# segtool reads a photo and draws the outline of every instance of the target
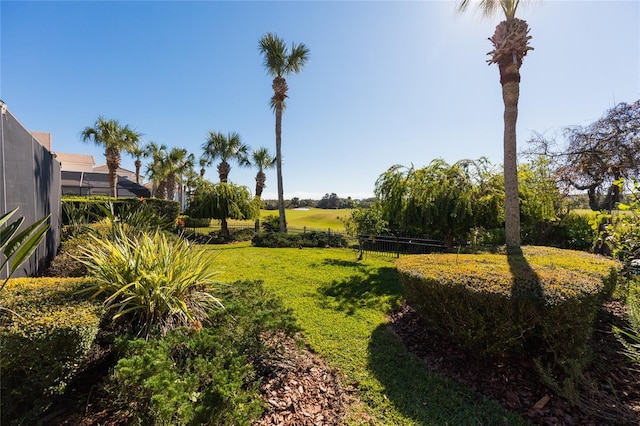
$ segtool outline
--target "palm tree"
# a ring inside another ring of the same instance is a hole
[[[504,134],[503,138],[504,152],[505,217],[505,229],[507,250],[518,250],[521,244],[520,231],[520,216],[518,192],[516,126],[518,110],[520,75],[520,69],[524,57],[529,50],[534,50],[529,45],[529,28],[527,22],[514,16],[521,0],[480,0],[479,7],[485,16],[492,16],[500,9],[504,12],[506,19],[498,24],[493,35],[490,39],[494,47],[493,51],[489,52],[490,58],[487,62],[491,64],[495,63],[499,67],[504,107]],[[466,11],[472,0],[461,0],[458,5],[459,11]]]
[[[193,154],[189,154],[185,148],[172,148],[164,159],[165,160],[165,164],[167,188],[167,200],[174,200],[175,196],[175,189],[178,184],[179,186],[179,200],[182,204],[182,176],[187,170],[192,168],[194,160]]]
[[[144,150],[141,146],[137,143],[132,147],[127,152],[135,158],[134,166],[135,164],[136,183],[140,185],[140,172],[142,164],[141,158],[144,154]]]
[[[165,159],[168,154],[166,145],[163,144],[159,145],[152,141],[146,145],[143,156],[151,158],[151,163],[147,164],[146,173],[148,177],[152,182],[152,196],[162,199],[165,199],[167,195],[167,185],[166,181],[168,173],[166,169],[166,163]]]
[[[83,142],[93,141],[97,145],[105,147],[105,157],[108,170],[110,193],[111,197],[117,197],[117,170],[120,166],[122,150],[129,152],[134,146],[138,144],[141,134],[134,131],[127,125],[123,126],[116,120],[110,119],[106,119],[100,115],[92,127],[85,127],[80,134]]]
[[[273,168],[275,165],[275,158],[272,157],[266,148],[262,147],[252,152],[252,165],[258,168],[258,172],[255,179],[256,181],[255,198],[261,198],[262,193],[265,186],[266,178],[264,171],[266,169]]]
[[[250,165],[248,158],[248,153],[249,147],[241,142],[239,134],[235,132],[231,132],[225,135],[220,132],[209,131],[207,141],[203,144],[202,148],[204,152],[202,158],[206,159],[206,164],[210,164],[217,159],[221,159],[217,167],[219,175],[220,182],[227,182],[231,167],[228,161],[233,160],[237,161],[240,166],[246,166]]]
[[[199,171],[201,179],[202,178],[203,178],[206,171],[206,168],[209,164],[210,166],[208,159],[203,156],[202,155],[199,159],[200,171]]]
[[[261,38],[259,45],[259,49],[264,58],[264,66],[270,76],[274,77],[272,84],[274,94],[270,101],[276,117],[275,127],[276,139],[276,160],[280,232],[286,232],[286,222],[284,204],[282,170],[281,133],[282,113],[285,107],[285,100],[287,96],[288,86],[284,77],[301,71],[309,58],[309,49],[302,43],[298,44],[292,43],[290,51],[286,46],[284,40],[273,33],[268,33]]]

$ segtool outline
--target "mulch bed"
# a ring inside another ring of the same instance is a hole
[[[416,312],[406,304],[391,315],[390,326],[410,351],[422,359],[428,369],[457,381],[503,406],[535,424],[546,425],[589,425],[618,424],[623,425],[640,424],[640,375],[633,364],[620,352],[621,346],[611,331],[612,325],[625,326],[625,308],[621,302],[609,302],[600,310],[595,327],[596,331],[592,340],[593,360],[584,373],[585,383],[574,402],[569,401],[543,383],[532,360],[525,358],[505,358],[486,360],[474,358],[429,330]]]
[[[592,384],[581,389],[579,402],[570,402],[542,382],[532,361],[525,358],[507,358],[484,360],[475,358],[431,332],[412,308],[405,304],[391,315],[389,327],[405,344],[407,349],[423,360],[429,370],[457,381],[535,424],[546,425],[623,425],[640,424],[640,375],[626,357],[620,354],[620,345],[611,331],[611,325],[625,326],[625,306],[618,302],[610,302],[603,307],[598,316],[592,346],[594,353],[592,364],[586,370],[585,377]],[[359,403],[354,390],[343,386],[341,378],[310,350],[297,347],[294,339],[278,336],[273,343],[281,347],[280,356],[263,361],[258,373],[263,377],[261,392],[270,409],[255,425],[301,426],[312,425],[344,425],[348,406]],[[127,413],[116,413],[101,409],[103,396],[94,382],[89,386],[80,386],[75,394],[67,395],[79,404],[67,400],[59,411],[49,412],[45,424],[74,426],[99,424],[108,425],[126,424]],[[89,373],[94,380],[106,374],[107,368]]]

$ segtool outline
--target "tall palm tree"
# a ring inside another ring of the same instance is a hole
[[[130,151],[132,147],[138,144],[141,134],[134,131],[128,125],[122,126],[117,120],[111,119],[106,119],[100,115],[92,127],[85,127],[80,133],[81,139],[85,142],[92,141],[96,144],[105,148],[105,157],[108,170],[108,175],[110,190],[110,196],[117,197],[117,170],[120,166],[121,158],[121,151]]]
[[[166,163],[165,159],[168,154],[166,145],[162,144],[159,145],[151,140],[145,147],[143,156],[151,158],[151,162],[147,164],[146,173],[152,184],[152,196],[162,199],[165,199],[167,195],[167,184],[166,182],[168,173],[166,169]]]
[[[259,49],[264,58],[264,66],[270,76],[274,77],[272,84],[274,94],[271,100],[271,106],[275,112],[276,154],[277,183],[278,187],[279,222],[281,232],[286,232],[286,222],[284,204],[282,169],[281,134],[282,113],[285,107],[285,101],[287,97],[288,86],[284,77],[293,74],[299,73],[309,59],[309,49],[302,43],[298,44],[292,43],[290,51],[283,40],[273,33],[268,33],[261,38],[259,45]]]
[[[265,169],[269,169],[275,167],[275,158],[268,152],[267,148],[262,147],[253,151],[251,157],[252,161],[251,162],[252,166],[258,167],[258,171],[255,178],[256,182],[255,197],[260,199],[265,186],[266,178],[264,171]]]
[[[504,108],[504,134],[503,138],[504,154],[505,211],[505,229],[507,250],[518,250],[521,244],[520,231],[520,216],[518,192],[516,126],[518,110],[520,75],[520,69],[524,57],[529,50],[534,50],[529,45],[529,26],[525,21],[514,17],[521,0],[480,0],[479,7],[485,16],[492,16],[501,9],[506,19],[498,24],[493,35],[490,39],[494,47],[493,51],[489,52],[490,58],[487,62],[491,64],[497,64],[499,68]],[[466,11],[472,0],[461,0],[458,4],[459,11]]]
[[[203,178],[206,171],[206,168],[209,164],[210,166],[208,159],[203,156],[202,155],[199,159],[200,170],[199,173],[201,178]]]
[[[202,148],[204,152],[202,158],[206,159],[208,165],[213,164],[211,163],[219,158],[220,162],[217,167],[219,175],[220,182],[227,182],[229,173],[231,169],[229,161],[233,160],[237,161],[240,166],[249,166],[248,153],[249,147],[242,142],[238,133],[234,132],[230,132],[226,135],[220,132],[209,131],[207,141],[203,144]]]
[[[185,148],[172,148],[164,159],[165,163],[165,168],[167,175],[166,179],[167,183],[167,200],[174,200],[176,186],[179,185],[179,200],[182,204],[182,176],[187,170],[192,168],[194,160],[193,154],[189,154]]]
[[[144,154],[144,149],[137,143],[127,151],[128,153],[134,157],[135,161],[134,163],[135,167],[136,183],[140,185],[140,172],[142,164],[141,158]]]

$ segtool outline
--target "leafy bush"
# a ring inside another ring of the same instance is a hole
[[[212,271],[203,251],[195,250],[186,240],[179,238],[170,240],[161,232],[128,236],[120,230],[113,239],[105,240],[91,235],[92,243],[81,248],[80,260],[87,268],[89,273],[95,280],[95,285],[90,288],[94,295],[105,293],[105,308],[112,316],[112,320],[122,319],[147,336],[156,328],[163,334],[170,329],[197,321],[205,321],[207,317],[207,309],[214,305],[220,305],[219,301],[204,289],[214,282]]]
[[[147,211],[169,223],[174,224],[180,213],[180,204],[176,201],[155,199],[155,198],[146,199],[136,198],[113,198],[105,196],[92,196],[88,197],[76,196],[66,196],[62,198],[63,212],[63,225],[68,225],[78,218],[76,214],[66,214],[69,212],[83,212],[83,217],[92,222],[98,221],[106,217],[106,213],[102,207],[111,204],[113,207],[113,212],[115,216],[124,217],[130,212],[141,210]],[[73,205],[75,207],[68,207],[67,204]]]
[[[279,230],[279,216],[277,215],[268,215],[262,218],[262,227],[264,231],[269,232],[278,232]]]
[[[56,255],[49,265],[47,269],[43,272],[43,276],[52,277],[83,277],[88,275],[87,267],[77,258],[81,252],[81,247],[90,245],[93,240],[89,237],[90,233],[90,227],[85,229],[67,240],[62,242]]]
[[[51,396],[61,394],[86,355],[98,331],[101,311],[99,304],[91,303],[78,295],[77,291],[86,287],[92,283],[85,279],[72,279],[21,278],[10,280],[5,290],[4,301],[8,310],[3,312],[0,318],[0,339],[2,343],[2,354],[0,358],[2,406],[2,425],[21,418],[28,422],[47,408]]]
[[[268,232],[264,233],[259,233],[254,236],[252,240],[253,245],[259,247],[281,248],[288,247],[296,248],[309,247],[347,247],[347,241],[342,235],[336,234],[329,234],[325,232],[308,232],[300,234],[285,234],[277,232]]]
[[[211,218],[195,218],[183,215],[179,217],[184,223],[184,227],[189,228],[203,228],[211,226]]]
[[[113,404],[123,408],[136,407],[135,418],[129,423],[156,424],[220,424],[247,425],[259,417],[263,410],[258,390],[259,383],[255,371],[260,368],[261,361],[272,356],[271,351],[277,348],[265,345],[263,339],[280,331],[291,336],[298,329],[290,311],[283,308],[282,303],[266,292],[261,283],[248,281],[222,287],[220,292],[227,309],[211,311],[212,320],[211,325],[200,329],[179,329],[171,331],[163,339],[146,341],[141,339],[121,343],[123,356],[115,368],[113,377],[107,389],[113,398]]]
[[[573,213],[570,213],[559,220],[561,221],[552,227],[551,236],[552,245],[558,247],[575,250],[589,250],[593,245],[597,234],[590,224],[590,216]]]
[[[436,254],[406,257],[398,260],[397,265],[406,293],[407,298],[429,325],[443,335],[462,345],[472,352],[487,355],[525,351],[550,357],[554,360],[581,357],[592,333],[593,321],[600,303],[612,291],[617,279],[617,262],[587,253],[541,247],[525,247],[522,255],[486,254]]]
[[[115,367],[111,389],[116,399],[115,403],[135,402],[135,418],[131,423],[148,424],[220,424],[249,425],[251,420],[258,418],[263,410],[262,403],[258,397],[258,384],[254,377],[251,365],[246,363],[246,356],[218,341],[216,334],[206,328],[199,332],[179,328],[168,333],[164,339],[146,341],[142,339],[127,342],[124,356]]]

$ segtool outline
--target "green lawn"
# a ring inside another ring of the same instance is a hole
[[[343,374],[345,384],[356,388],[363,407],[352,406],[349,424],[365,424],[370,415],[376,425],[473,425],[524,424],[520,418],[481,398],[452,381],[429,373],[420,361],[405,350],[401,342],[387,329],[387,316],[402,300],[402,289],[392,259],[371,256],[360,262],[356,262],[356,253],[348,249],[269,249],[252,247],[247,243],[205,247],[210,251],[212,267],[220,271],[218,278],[227,283],[247,279],[264,281],[265,288],[282,298],[285,305],[293,310],[306,340],[315,351]]]
[[[311,208],[308,210],[302,210],[288,209],[285,213],[288,227],[303,228],[305,227],[316,230],[323,230],[330,229],[333,231],[344,231],[344,224],[341,219],[345,219],[350,217],[351,209],[323,209]],[[249,226],[253,225],[254,221],[246,221],[228,220],[230,226],[239,225],[245,225]],[[270,215],[278,216],[278,210],[260,210],[260,218]],[[219,221],[214,220],[213,222],[219,229]]]

